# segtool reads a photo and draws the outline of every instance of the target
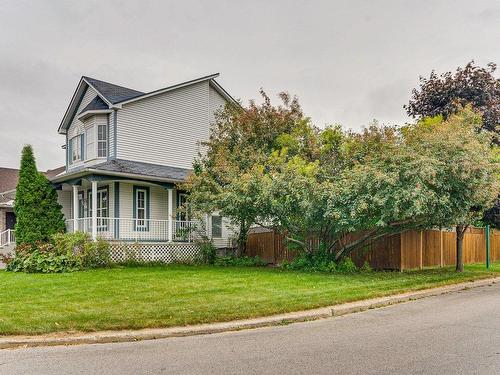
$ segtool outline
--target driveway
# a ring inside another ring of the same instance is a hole
[[[85,345],[79,346],[8,350],[0,351],[0,374],[185,374],[229,373],[234,374],[296,374],[500,374],[500,282],[490,287],[482,287],[331,319],[237,332],[131,343]]]

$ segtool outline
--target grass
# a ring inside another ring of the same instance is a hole
[[[173,265],[169,266],[114,268],[62,274],[29,274],[0,271],[0,334],[39,334],[60,331],[90,331],[110,329],[134,329],[150,327],[163,327],[232,320],[300,310],[414,290],[488,277],[500,274],[500,263],[496,263],[488,272],[483,265],[466,266],[465,272],[458,274],[450,268],[405,272],[373,272],[350,275],[291,272],[268,268],[246,268]]]

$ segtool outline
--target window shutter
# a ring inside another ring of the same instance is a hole
[[[82,133],[81,137],[80,135],[81,149],[81,160],[85,160],[85,156],[84,155],[85,151],[83,150],[85,150],[84,133]]]
[[[72,140],[70,139],[68,143],[67,152],[68,150],[68,164],[72,164],[73,163],[72,158]]]

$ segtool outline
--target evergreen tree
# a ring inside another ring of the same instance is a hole
[[[57,194],[48,180],[45,176],[37,171],[36,164],[32,149],[30,145],[23,147],[19,177],[19,181],[17,186],[14,210],[16,214],[16,244],[31,243],[33,244],[38,241],[46,241],[55,233],[64,232],[64,220],[61,207],[57,200]]]

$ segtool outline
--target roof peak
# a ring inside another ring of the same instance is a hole
[[[118,85],[87,76],[82,76],[82,79],[95,89],[108,101],[112,104],[125,100],[133,98],[144,94],[143,92]]]

